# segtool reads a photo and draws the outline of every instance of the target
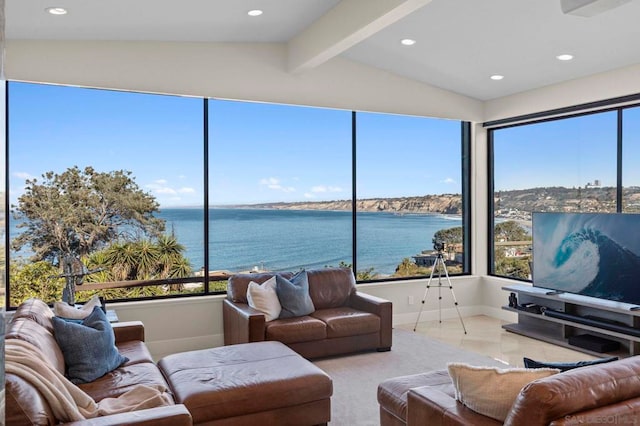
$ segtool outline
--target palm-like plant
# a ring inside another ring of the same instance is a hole
[[[101,272],[87,277],[89,282],[98,282],[159,279],[187,277],[191,275],[192,269],[188,260],[183,256],[184,246],[178,242],[175,236],[163,235],[155,242],[148,240],[117,242],[103,250],[91,254],[87,259],[87,265],[92,269],[103,268]],[[163,293],[162,286],[146,286],[127,289],[116,289],[104,290],[102,294],[118,298],[125,297],[151,296]],[[183,284],[170,285],[170,291],[183,291]],[[126,294],[119,294],[124,290]]]

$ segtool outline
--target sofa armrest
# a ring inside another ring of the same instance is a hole
[[[114,332],[115,338],[116,343],[121,343],[123,342],[136,340],[144,342],[145,337],[144,330],[144,324],[140,321],[129,321],[127,322],[121,322],[113,323],[112,326]]]
[[[247,303],[237,303],[225,298],[223,302],[224,343],[226,345],[261,341],[265,341],[265,314],[252,308]]]
[[[380,326],[381,330],[380,335],[380,348],[391,348],[392,344],[392,302],[381,298],[357,291],[351,295],[349,303],[352,308],[371,313],[380,317]]]
[[[463,425],[486,426],[495,426],[502,425],[502,423],[490,418],[477,413],[469,409],[444,392],[429,386],[424,386],[409,390],[407,397],[407,426],[428,424],[436,426],[441,425]]]
[[[637,424],[640,417],[640,397],[628,400],[614,404],[596,408],[592,410],[578,412],[566,415],[559,419],[551,422],[550,426],[575,426],[589,424]]]
[[[129,412],[122,413],[67,423],[63,423],[63,425],[70,426],[100,426],[123,425],[156,426],[192,426],[192,418],[186,407],[182,404],[175,404],[177,405],[166,406]]]

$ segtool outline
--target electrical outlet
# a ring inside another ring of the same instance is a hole
[[[408,296],[408,303],[409,305],[413,305],[414,303],[414,296]]]

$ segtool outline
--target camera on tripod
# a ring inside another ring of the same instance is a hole
[[[445,250],[446,246],[445,242],[441,240],[435,238],[431,241],[433,241],[433,246],[434,250],[440,252]]]

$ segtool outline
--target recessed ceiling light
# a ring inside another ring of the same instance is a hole
[[[258,9],[253,9],[255,10],[249,10],[251,11],[247,12],[248,15],[254,17],[259,16],[263,14],[263,11]]]
[[[568,61],[573,59],[573,55],[569,54],[563,54],[556,56],[556,58],[561,61]]]
[[[64,15],[68,13],[66,9],[61,7],[50,7],[45,9],[49,14],[56,15]]]
[[[501,80],[505,77],[502,75],[492,75],[490,78],[493,80]]]
[[[412,39],[406,38],[401,40],[401,44],[405,45],[406,46],[410,46],[415,44],[416,42],[417,41]]]

